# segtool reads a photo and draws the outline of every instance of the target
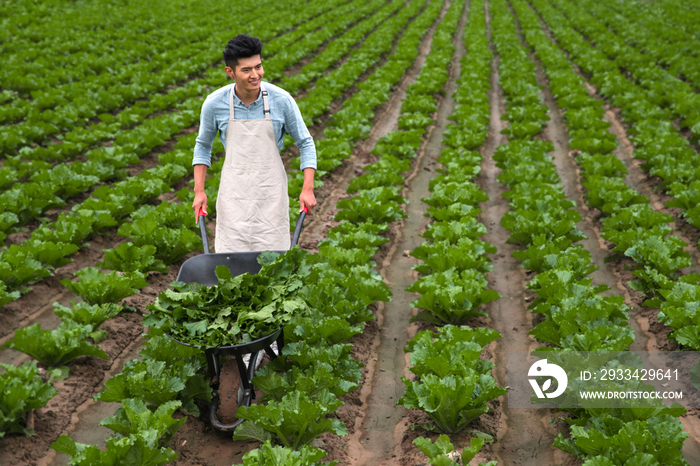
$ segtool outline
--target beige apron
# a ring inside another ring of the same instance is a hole
[[[230,115],[226,137],[225,158],[217,200],[217,218],[215,244],[215,252],[240,252],[274,250],[286,250],[290,248],[289,204],[287,177],[279,152],[270,115],[267,90],[261,85],[264,109],[264,119],[245,120],[236,120],[234,114],[234,88],[229,95]]]

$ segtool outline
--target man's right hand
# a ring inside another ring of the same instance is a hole
[[[207,212],[207,197],[206,192],[202,191],[200,192],[195,192],[194,200],[192,206],[194,210],[195,214],[196,222],[198,225],[199,216],[199,212],[201,208],[206,216]]]

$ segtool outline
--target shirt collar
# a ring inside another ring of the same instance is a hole
[[[234,105],[238,105],[246,107],[245,106],[235,93],[235,82],[232,88],[230,92],[233,92],[234,101]],[[260,92],[258,97],[252,104],[251,102],[251,106],[259,104],[262,100],[262,92]]]

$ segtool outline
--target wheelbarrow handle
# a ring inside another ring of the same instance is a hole
[[[205,220],[204,218],[207,214],[201,207],[198,214],[198,221],[200,229],[203,244],[203,248],[204,254],[210,254],[206,229]],[[304,220],[308,212],[308,209],[305,205],[301,212],[297,221],[291,245],[293,248],[298,242]]]
[[[297,245],[303,224],[304,219],[308,212],[308,207],[304,206],[300,213],[297,221],[290,249]]]
[[[205,220],[204,218],[207,214],[201,207],[198,214],[198,221],[200,228],[201,236],[203,244],[203,248],[204,254],[209,254],[210,252],[209,248],[207,235],[206,230]]]

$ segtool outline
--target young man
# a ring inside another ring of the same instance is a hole
[[[261,58],[262,44],[258,39],[244,34],[231,39],[224,51],[225,70],[235,83],[219,89],[208,96],[202,107],[201,120],[193,158],[195,186],[193,208],[197,218],[201,208],[206,212],[207,198],[204,189],[206,171],[211,162],[212,143],[218,129],[225,148],[225,158],[217,200],[217,221],[215,243],[215,252],[237,252],[290,249],[289,204],[286,173],[279,152],[282,148],[285,133],[289,133],[295,141],[300,151],[304,182],[300,199],[301,207],[310,210],[317,204],[313,191],[316,156],[313,140],[305,125],[297,105],[289,93],[274,85],[261,82],[264,74]]]

